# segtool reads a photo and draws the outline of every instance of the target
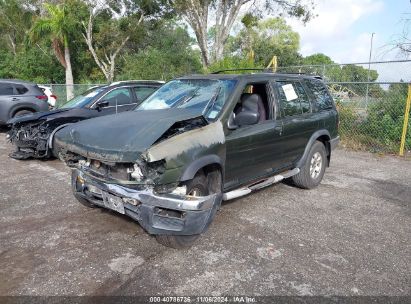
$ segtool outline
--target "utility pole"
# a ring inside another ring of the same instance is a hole
[[[367,110],[368,107],[368,97],[369,91],[370,73],[370,65],[372,53],[373,42],[373,38],[375,33],[373,32],[371,35],[370,50],[369,54],[368,69],[367,77],[366,94],[366,102],[365,106]]]

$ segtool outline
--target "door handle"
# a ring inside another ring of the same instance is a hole
[[[21,99],[18,98],[14,97],[13,96],[12,101],[17,101]]]

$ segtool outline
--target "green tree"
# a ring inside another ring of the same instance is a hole
[[[258,15],[263,12],[267,12],[292,16],[299,18],[306,22],[312,17],[312,6],[306,5],[306,1],[296,0],[267,0],[263,1],[241,0],[194,0],[190,1],[182,0],[174,0],[172,2],[177,11],[181,14],[193,30],[200,49],[203,66],[207,68],[212,61],[217,61],[222,59],[224,52],[224,47],[230,35],[231,30],[241,11],[246,5],[250,5],[254,11],[254,15]],[[211,16],[215,17],[214,24],[214,33],[212,41],[208,41],[208,35],[210,27],[208,23]]]
[[[21,1],[15,0],[0,0],[0,49],[2,45],[6,49],[11,51],[15,56],[22,45],[27,31],[31,26],[31,21],[34,14],[34,11],[30,9],[30,7],[22,5]]]
[[[123,71],[119,77],[121,79],[157,79],[168,80],[181,75],[192,73],[198,73],[201,69],[200,55],[198,51],[193,50],[192,46],[194,42],[187,32],[186,28],[177,25],[173,22],[161,22],[154,25],[154,28],[147,31],[144,39],[140,41],[141,49],[136,53],[131,52],[125,56],[124,60]]]
[[[33,43],[38,41],[47,37],[50,39],[53,51],[56,57],[65,70],[65,77],[67,89],[67,99],[70,99],[74,97],[73,90],[73,73],[71,61],[70,44],[72,36],[81,28],[77,18],[78,18],[79,7],[84,6],[84,2],[68,0],[56,5],[45,3],[44,7],[46,11],[46,15],[37,19],[30,31],[29,37],[29,41]]]
[[[301,63],[304,65],[327,65],[332,64],[334,63],[330,57],[324,54],[320,53],[316,53],[305,57],[303,58]]]
[[[127,47],[129,40],[133,40],[138,43],[142,37],[137,34],[144,31],[144,23],[147,18],[151,22],[155,22],[162,18],[168,18],[171,14],[170,8],[165,0],[124,0],[115,2],[107,2],[105,6],[101,6],[99,2],[96,6],[90,5],[90,9],[89,17],[87,22],[83,21],[84,32],[83,37],[95,62],[109,83],[113,81],[118,64],[117,60],[120,53],[124,51]],[[122,11],[121,7],[126,7],[126,12]]]
[[[275,54],[279,66],[284,66],[296,64],[300,62],[302,56],[298,53],[299,47],[299,34],[293,31],[283,18],[271,18],[259,21],[257,21],[248,17],[243,19],[244,28],[231,40],[227,46],[230,54],[240,54],[245,57],[252,51],[254,52],[255,62],[256,66],[266,67]]]

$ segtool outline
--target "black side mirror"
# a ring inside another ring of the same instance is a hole
[[[250,125],[257,124],[257,123],[259,119],[259,113],[257,112],[252,111],[248,110],[244,110],[244,111],[238,113],[235,118],[234,121],[236,125],[241,126],[246,125]]]
[[[95,108],[99,111],[104,108],[109,106],[109,102],[104,100],[100,101],[99,100],[96,104]]]

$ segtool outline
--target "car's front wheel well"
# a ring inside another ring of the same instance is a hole
[[[218,193],[222,191],[222,169],[220,165],[221,164],[209,164],[201,169],[204,173],[207,178],[208,183],[208,187],[211,193]]]
[[[221,164],[213,163],[205,166],[197,170],[197,171],[194,175],[193,179],[187,180],[180,183],[184,184],[188,184],[194,179],[199,176],[203,176],[205,179],[204,179],[207,183],[207,189],[208,189],[210,193],[220,193],[222,190],[222,169],[220,165]]]

